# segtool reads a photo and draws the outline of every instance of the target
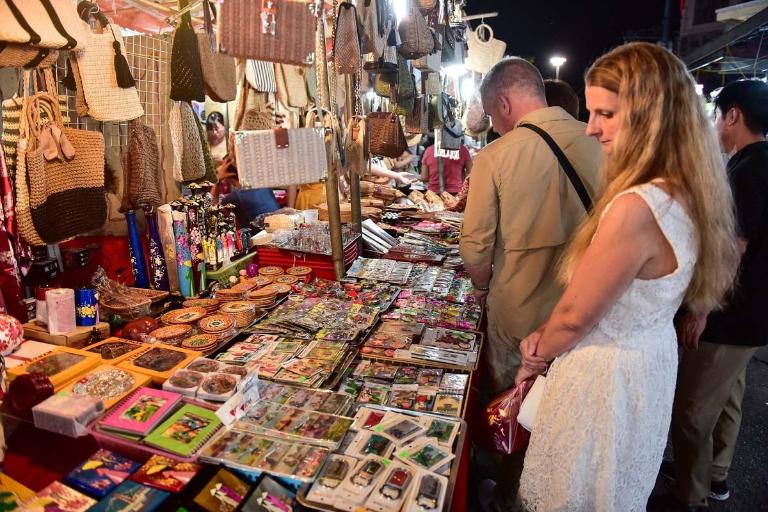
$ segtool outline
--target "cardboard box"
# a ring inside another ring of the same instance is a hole
[[[98,330],[101,338],[105,338],[109,336],[109,324],[105,322],[99,322],[95,326],[77,327],[74,331],[61,335],[53,335],[48,332],[46,327],[38,325],[34,322],[29,322],[23,325],[25,339],[33,340],[60,346],[64,346],[72,348],[80,348],[92,344],[91,335],[94,328]]]

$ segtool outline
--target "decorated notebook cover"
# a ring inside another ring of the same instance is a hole
[[[214,512],[233,512],[243,500],[251,488],[249,484],[239,478],[231,472],[225,469],[220,469],[204,486],[195,497],[193,502],[207,511]]]
[[[186,404],[155,429],[143,440],[147,444],[186,457],[192,455],[217,429],[221,423],[215,412],[193,405]]]
[[[181,394],[148,388],[140,388],[115,408],[100,424],[103,428],[132,434],[145,435],[150,432],[155,425],[165,417],[168,413],[181,399]]]
[[[65,477],[65,481],[70,485],[97,498],[102,498],[108,494],[120,484],[141,465],[136,462],[105,449],[100,449]]]
[[[95,500],[57,481],[46,487],[25,503],[21,510],[25,512],[84,512],[97,503]]]
[[[105,498],[101,499],[94,507],[89,510],[92,512],[115,512],[120,511],[143,512],[151,512],[157,509],[170,495],[170,493],[156,489],[131,481],[125,481],[110,494]]]
[[[36,494],[32,490],[13,479],[3,473],[0,473],[0,504],[2,504],[4,510],[10,511],[19,509],[24,502],[32,498]]]
[[[131,477],[132,480],[153,487],[175,493],[181,492],[186,485],[190,482],[200,469],[200,465],[192,463],[179,461],[162,455],[154,455],[140,468]]]

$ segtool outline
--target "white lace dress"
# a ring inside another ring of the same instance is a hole
[[[675,253],[678,265],[673,273],[654,280],[636,280],[593,330],[571,350],[558,358],[551,366],[525,460],[519,495],[526,510],[541,512],[563,511],[613,512],[645,511],[647,500],[653,488],[666,443],[671,414],[677,372],[677,346],[673,318],[682,301],[692,275],[697,253],[697,240],[694,226],[681,205],[660,188],[650,183],[628,189],[624,194],[634,192],[646,201]]]

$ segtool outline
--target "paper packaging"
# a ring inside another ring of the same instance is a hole
[[[51,334],[65,334],[72,331],[76,328],[75,307],[75,298],[73,289],[63,288],[59,288],[46,291],[46,306],[48,317],[48,329]]]
[[[104,409],[101,401],[92,397],[56,394],[32,408],[34,425],[39,428],[71,437],[80,437],[86,435],[86,425],[102,413]]]
[[[331,505],[335,504],[336,498],[336,491],[344,480],[354,469],[358,461],[353,457],[335,454],[330,456],[323,469],[306,497],[311,501]]]
[[[387,463],[392,461],[385,460],[375,456],[368,456],[361,460],[352,472],[350,472],[339,487],[339,501],[335,507],[351,512],[357,509],[365,500],[374,488],[384,476],[387,471]]]

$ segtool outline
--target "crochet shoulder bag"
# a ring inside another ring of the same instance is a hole
[[[207,95],[216,102],[225,102],[235,100],[237,91],[236,63],[234,58],[216,52],[214,32],[213,28],[215,13],[210,0],[203,0],[203,7],[205,26],[205,32],[196,34],[197,38],[204,84]]]
[[[102,227],[106,219],[107,207],[104,185],[104,158],[105,146],[103,136],[100,132],[64,127],[57,99],[49,93],[56,90],[51,70],[45,70],[47,92],[34,95],[26,102],[26,120],[29,133],[29,142],[25,157],[26,172],[29,180],[29,206],[34,227],[46,243],[57,243],[80,234]],[[42,110],[53,113],[51,122],[44,124],[41,119]]]
[[[124,184],[123,210],[146,206],[158,206],[162,204],[162,178],[160,169],[159,152],[155,131],[138,120],[134,120],[129,123],[128,145],[123,154]]]
[[[339,7],[338,15],[336,21],[336,28],[333,51],[334,61],[335,67],[338,74],[356,74],[360,68],[362,56],[360,46],[360,40],[356,9],[354,5],[348,2],[342,2]]]
[[[400,157],[403,152],[407,150],[407,145],[404,133],[398,115],[392,112],[371,112],[367,118],[367,130],[370,136],[370,151],[371,155],[395,158]]]
[[[172,100],[181,101],[205,101],[205,90],[200,52],[198,40],[191,23],[191,15],[187,12],[182,17],[180,24],[174,33],[171,54],[171,89],[170,96]],[[185,7],[188,2],[183,0],[179,3],[181,8]]]

